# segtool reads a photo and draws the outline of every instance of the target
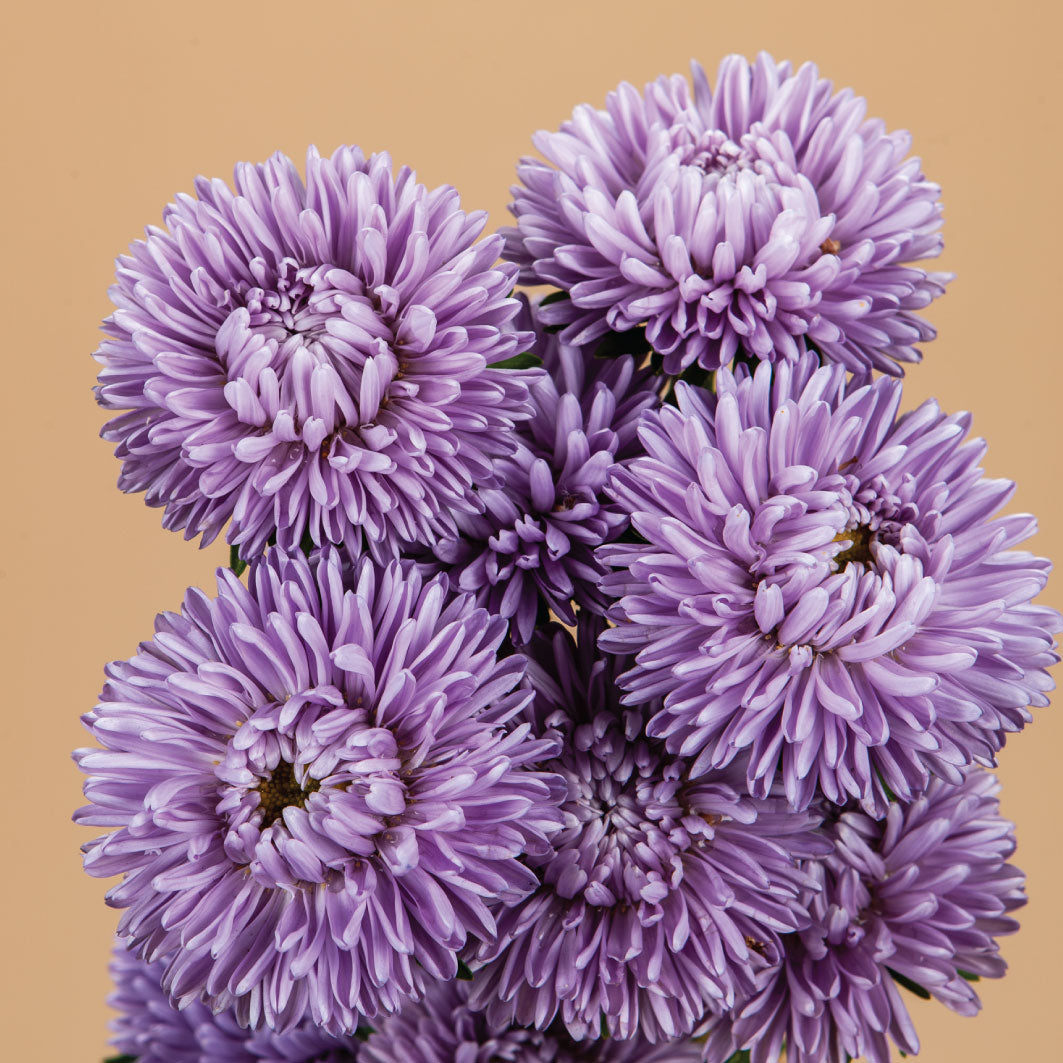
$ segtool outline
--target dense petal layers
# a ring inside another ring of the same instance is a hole
[[[452,513],[477,509],[471,485],[489,481],[492,458],[510,451],[512,424],[528,414],[525,374],[489,367],[520,350],[523,337],[509,326],[519,304],[509,297],[515,270],[497,264],[501,237],[476,242],[486,215],[465,213],[451,187],[427,190],[406,167],[393,176],[390,158],[344,147],[326,159],[309,150],[305,185],[292,162],[279,153],[261,165],[239,164],[235,171],[235,192],[220,180],[197,179],[194,197],[182,194],[164,213],[165,229],[152,228],[119,261],[111,315],[97,357],[102,364],[96,398],[107,409],[124,411],[102,430],[123,463],[119,486],[165,509],[164,525],[208,543],[231,521],[227,537],[247,559],[259,554],[271,536],[285,549],[296,549],[305,535],[317,544],[365,537],[382,552],[394,552],[397,539],[427,542],[452,526]]]
[[[986,449],[982,440],[965,440],[969,415],[946,416],[932,400],[899,418],[900,383],[887,378],[848,381],[841,366],[821,367],[807,354],[798,364],[760,365],[755,374],[717,372],[715,394],[678,385],[678,407],[645,414],[639,434],[648,455],[612,472],[609,487],[643,541],[604,546],[598,556],[615,569],[602,584],[616,600],[602,645],[612,652],[635,655],[634,665],[620,679],[630,705],[664,697],[647,730],[691,762],[694,776],[746,757],[750,792],[765,795],[780,768],[788,799],[804,808],[818,792],[839,805],[854,797],[877,815],[885,811],[887,789],[907,800],[921,792],[930,772],[958,781],[960,767],[973,761],[991,765],[1008,732],[1018,731],[1047,700],[1059,613],[1030,603],[1045,584],[1051,563],[1012,548],[1033,534],[1036,522],[1028,515],[993,517],[1014,489],[1009,481],[984,479],[978,464]]]
[[[791,811],[780,798],[754,799],[742,793],[740,772],[717,771],[692,780],[678,761],[641,733],[645,714],[618,706],[615,675],[627,662],[600,655],[595,645],[602,619],[581,613],[578,646],[563,628],[538,634],[530,647],[529,679],[537,694],[530,711],[540,732],[560,736],[561,754],[546,766],[568,782],[565,823],[548,860],[538,862],[543,884],[529,898],[500,915],[497,938],[477,950],[471,1004],[485,1009],[492,1024],[518,1023],[546,1030],[557,1018],[573,1038],[594,1040],[605,1029],[613,1039],[644,1038],[654,1043],[691,1034],[711,1012],[724,1011],[753,986],[755,972],[781,960],[780,936],[807,924],[804,898],[812,883],[797,866],[799,858],[822,850],[814,831],[819,816]]]
[[[640,1038],[624,1042],[606,1037],[595,1044],[573,1042],[562,1030],[541,1031],[514,1025],[498,1027],[489,1023],[486,1015],[469,1007],[469,984],[466,980],[436,985],[421,1001],[407,1005],[397,1014],[386,1018],[369,1038],[359,1059],[364,1063],[538,1063],[698,1063],[702,1058],[701,1046],[687,1040],[655,1046]]]
[[[520,265],[525,283],[554,283],[571,297],[548,306],[546,321],[566,325],[565,337],[575,344],[590,343],[610,330],[622,331],[645,325],[647,338],[672,374],[696,362],[711,371],[737,354],[771,361],[795,358],[809,346],[851,369],[875,368],[895,375],[920,356],[914,344],[934,337],[934,329],[916,313],[941,293],[948,277],[912,265],[941,252],[939,188],[924,179],[906,133],[887,133],[881,120],[867,119],[865,101],[846,89],[836,94],[810,63],[796,71],[762,53],[752,65],[739,55],[723,59],[714,92],[700,67],[694,66],[694,94],[682,77],[660,78],[641,93],[626,82],[608,96],[604,111],[582,104],[557,132],[539,132],[534,142],[546,160],[522,159],[512,207],[518,225],[507,233],[506,256]]]
[[[182,1010],[175,1008],[161,985],[165,965],[160,962],[147,964],[118,944],[112,957],[111,970],[116,989],[108,1003],[119,1013],[114,1021],[112,1043],[119,1053],[136,1059],[138,1063],[355,1063],[361,1042],[353,1036],[334,1037],[306,1020],[287,1033],[252,1032],[242,1028],[228,1009],[217,1014],[196,1000]]]
[[[338,553],[329,548],[313,563],[274,551],[252,567],[248,588],[222,569],[216,599],[191,589],[180,613],[159,616],[155,635],[130,661],[111,664],[101,701],[84,721],[104,748],[77,751],[89,803],[75,817],[82,823],[118,829],[86,845],[85,868],[96,876],[125,876],[108,894],[109,904],[126,909],[118,929],[145,960],[165,959],[164,987],[180,1006],[201,998],[217,1009],[232,1007],[240,1024],[288,1031],[307,1015],[332,1034],[351,1032],[363,1016],[394,1009],[433,979],[452,978],[469,935],[492,940],[498,908],[519,901],[538,885],[524,858],[543,856],[557,823],[561,781],[534,768],[553,748],[553,741],[528,737],[529,726],[513,722],[530,695],[521,688],[523,657],[496,658],[506,627],[440,580],[362,558],[346,586]]]
[[[545,372],[530,387],[533,416],[518,426],[515,452],[494,461],[498,487],[478,490],[482,513],[456,515],[457,535],[440,540],[433,548],[434,558],[427,571],[445,571],[455,585],[472,594],[489,612],[511,620],[513,641],[526,644],[545,609],[569,624],[575,623],[574,605],[603,613],[607,603],[597,584],[606,571],[593,554],[598,546],[619,536],[627,525],[627,515],[603,493],[609,470],[638,451],[636,428],[641,411],[658,404],[654,374],[637,368],[631,356],[596,360],[544,330],[530,306],[518,321],[537,337],[532,351],[541,358]]]
[[[815,920],[808,929],[786,938],[786,959],[780,967],[764,976],[758,992],[735,1010],[734,1037],[750,1048],[752,1063],[777,1063],[784,1055],[788,1063],[841,1063],[860,1057],[872,1063],[890,1063],[889,1041],[910,1055],[919,1051],[919,1043],[897,984],[913,983],[960,1014],[973,1015],[980,1005],[971,981],[977,977],[1002,977],[1006,968],[995,939],[1019,928],[1010,913],[1025,903],[1022,872],[1006,861],[1015,849],[1012,825],[999,815],[996,778],[975,767],[957,785],[933,779],[925,794],[910,805],[891,804],[886,820],[876,821],[856,810],[839,815],[834,826],[834,853],[813,868],[821,888],[810,903]]]

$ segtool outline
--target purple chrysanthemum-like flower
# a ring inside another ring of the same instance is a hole
[[[842,1063],[858,1057],[873,1063],[890,1063],[889,1040],[911,1055],[919,1050],[918,1039],[892,974],[917,986],[961,1014],[974,1015],[980,1005],[970,977],[1002,977],[1006,967],[994,938],[1018,929],[1009,913],[1025,903],[1022,872],[1005,862],[1015,849],[1011,825],[999,815],[996,779],[976,767],[957,785],[934,779],[924,795],[908,806],[892,803],[885,819],[877,822],[857,810],[841,814],[834,829],[835,853],[814,867],[821,890],[810,899],[815,921],[809,929],[786,938],[786,960],[780,968],[767,974],[757,994],[739,1007],[733,1028],[736,1039],[750,1047],[752,1063],[777,1063],[784,1053],[788,1063]]]
[[[617,569],[602,584],[618,600],[609,612],[617,626],[602,637],[605,649],[638,656],[620,681],[632,705],[664,697],[647,730],[690,761],[693,776],[747,757],[750,793],[766,793],[780,768],[788,798],[803,808],[818,790],[837,805],[854,797],[877,815],[885,812],[887,787],[906,800],[921,791],[930,772],[959,781],[959,766],[974,761],[990,764],[1008,732],[1021,729],[1053,685],[1045,668],[1056,660],[1052,633],[1061,629],[1059,613],[1031,604],[1051,570],[1049,561],[1010,549],[1036,530],[1029,514],[992,518],[1014,489],[1010,481],[985,479],[977,465],[986,450],[982,440],[964,440],[971,416],[943,414],[933,400],[898,418],[899,380],[848,381],[841,366],[818,367],[813,355],[798,362],[716,374],[717,396],[679,384],[679,406],[644,415],[640,436],[648,455],[614,471],[610,486],[645,542],[602,547],[600,558]]]
[[[469,983],[461,980],[435,986],[422,1001],[406,1005],[398,1014],[387,1017],[368,1039],[360,1057],[363,1063],[700,1063],[703,1048],[689,1040],[653,1045],[641,1038],[623,1041],[605,1037],[595,1042],[574,1042],[562,1029],[539,1030],[512,1025],[497,1027],[488,1022],[486,1015],[469,1007]]]
[[[309,150],[305,186],[291,160],[278,153],[263,165],[238,164],[234,192],[221,180],[197,179],[195,198],[182,194],[164,213],[165,229],[153,228],[119,261],[112,314],[96,358],[104,364],[96,396],[103,407],[124,412],[102,430],[124,464],[118,485],[165,509],[164,525],[208,543],[231,521],[227,537],[247,559],[261,552],[272,533],[283,548],[294,549],[306,534],[317,544],[342,542],[361,533],[388,552],[397,539],[427,542],[452,527],[452,514],[476,510],[472,486],[489,480],[492,459],[511,450],[512,424],[528,414],[524,374],[488,367],[521,350],[522,336],[508,326],[519,305],[509,297],[515,270],[494,264],[502,247],[500,236],[475,243],[487,215],[463,213],[456,191],[446,186],[429,191],[405,167],[393,176],[390,157],[343,147],[326,159]]]
[[[219,571],[217,598],[190,590],[181,613],[159,616],[155,635],[130,661],[111,664],[101,700],[84,721],[105,748],[77,751],[89,804],[75,815],[79,822],[118,829],[85,845],[87,871],[98,876],[125,876],[108,894],[109,904],[127,909],[118,930],[146,960],[166,959],[165,988],[180,1006],[201,998],[216,1009],[232,1007],[240,1024],[285,1031],[308,1016],[331,1033],[350,1032],[363,1016],[394,1009],[433,979],[453,977],[468,936],[491,940],[498,907],[518,902],[538,885],[522,857],[543,857],[559,818],[560,780],[533,767],[554,748],[514,720],[531,695],[521,687],[524,658],[495,656],[507,627],[461,595],[449,595],[445,579],[424,580],[395,562],[383,568],[363,557],[345,588],[338,551],[328,548],[315,563],[273,550],[252,568],[247,588],[228,570]]]
[[[230,1010],[215,1013],[196,1000],[182,1010],[175,1008],[161,985],[165,964],[158,962],[149,964],[137,958],[119,945],[114,951],[111,967],[116,989],[109,1002],[119,1013],[113,1024],[113,1045],[118,1052],[134,1058],[140,1063],[355,1063],[362,1043],[354,1036],[334,1037],[306,1020],[287,1033],[251,1032],[241,1027]]]
[[[607,603],[597,586],[606,569],[595,559],[594,548],[618,536],[627,525],[627,516],[602,493],[610,467],[638,452],[636,429],[641,412],[658,402],[654,373],[637,368],[631,356],[596,360],[544,331],[529,307],[517,325],[532,329],[536,337],[534,349],[546,370],[530,388],[533,416],[518,428],[515,452],[494,462],[498,487],[479,490],[483,512],[456,516],[457,535],[434,546],[435,562],[428,568],[446,571],[455,585],[474,594],[479,604],[512,622],[514,640],[524,644],[531,638],[542,604],[568,624],[575,624],[574,603],[602,613]]]
[[[581,613],[578,646],[561,627],[539,633],[528,649],[537,730],[560,737],[561,753],[547,766],[568,781],[564,828],[554,840],[557,852],[539,865],[543,883],[537,892],[500,916],[497,940],[483,943],[476,956],[471,1006],[485,1009],[492,1024],[518,1023],[544,1029],[559,1020],[574,1039],[594,1039],[604,1030],[617,1039],[641,1037],[653,1043],[690,1034],[711,1011],[721,1011],[752,986],[755,972],[781,958],[780,934],[800,928],[808,921],[802,898],[811,882],[797,867],[797,858],[817,850],[816,815],[789,811],[782,800],[757,800],[744,795],[740,772],[718,772],[690,780],[682,763],[642,735],[643,713],[619,708],[615,676],[628,662],[602,656],[595,646],[604,621]]]
[[[682,77],[660,78],[641,93],[626,83],[608,96],[605,111],[581,105],[556,133],[540,132],[534,142],[547,161],[522,159],[512,207],[518,226],[507,233],[507,257],[520,264],[525,283],[553,283],[571,296],[546,308],[545,321],[565,325],[569,342],[587,344],[606,333],[645,325],[649,343],[664,356],[664,372],[675,373],[696,362],[711,371],[739,353],[766,360],[794,359],[811,344],[827,358],[853,369],[873,368],[894,374],[921,357],[914,344],[934,337],[934,329],[916,313],[941,293],[948,277],[911,264],[941,252],[939,187],[925,180],[906,133],[888,133],[880,120],[866,119],[866,102],[847,89],[836,94],[810,63],[796,71],[762,53],[752,65],[738,55],[722,60],[714,93],[700,67],[694,65],[694,95]]]

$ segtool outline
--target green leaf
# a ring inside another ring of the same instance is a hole
[[[928,990],[891,968],[887,967],[886,969],[892,978],[901,986],[922,999],[930,1000],[931,996]]]
[[[137,1057],[128,1054],[124,1055],[109,1057],[103,1063],[135,1063]]]
[[[539,306],[549,305],[569,298],[569,293],[561,290],[556,290],[543,297],[539,302]]]
[[[749,1063],[750,1059],[750,1050],[739,1050],[728,1059],[727,1063]]]
[[[880,771],[876,771],[879,782],[889,802],[894,803],[898,801],[898,799],[896,795],[888,785]]]
[[[609,1039],[610,1034],[605,1013],[603,1012],[600,1018],[600,1035],[601,1039]]]
[[[525,352],[513,356],[505,360],[491,364],[488,368],[497,369],[505,369],[516,370],[534,368],[538,368],[542,366],[542,359],[537,355],[531,352]]]
[[[460,980],[468,981],[472,980],[473,976],[472,972],[463,961],[458,960],[456,978]]]
[[[314,541],[309,530],[305,530],[302,535],[300,543],[300,549],[304,555],[309,556],[313,550],[317,549],[317,545]]]
[[[374,1031],[373,1027],[366,1025],[359,1025],[356,1029],[354,1035],[355,1038],[362,1041],[367,1041]]]
[[[689,366],[677,378],[693,386],[705,388],[711,391],[714,390],[714,371],[706,370],[696,362]]]
[[[957,973],[966,981],[974,983],[979,982],[981,976],[957,968]]]
[[[237,577],[241,576],[248,566],[248,563],[239,557],[239,550],[238,546],[234,545],[230,547],[230,558],[229,567]],[[132,1059],[136,1057],[115,1057],[120,1060],[125,1059]],[[104,1063],[113,1063],[113,1061],[109,1060]]]

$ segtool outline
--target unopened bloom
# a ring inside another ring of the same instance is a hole
[[[607,604],[597,584],[606,571],[593,553],[598,546],[617,537],[627,527],[627,514],[603,493],[610,468],[638,453],[636,429],[641,411],[657,404],[654,373],[638,368],[630,355],[605,360],[563,343],[542,328],[529,309],[518,323],[535,330],[534,353],[540,357],[545,371],[529,386],[533,415],[517,427],[514,453],[495,460],[494,471],[499,486],[478,491],[483,512],[456,515],[456,535],[440,540],[432,550],[437,562],[428,568],[445,571],[458,587],[471,593],[488,611],[511,620],[515,642],[527,643],[542,611],[549,609],[566,623],[575,624],[574,604],[602,613]]]
[[[522,159],[512,207],[518,225],[507,233],[507,256],[521,265],[525,283],[553,283],[570,296],[547,307],[545,321],[565,325],[569,342],[587,345],[606,333],[645,325],[647,341],[664,356],[664,371],[675,374],[695,362],[710,370],[729,362],[738,351],[756,359],[792,360],[810,346],[851,369],[873,368],[895,374],[920,356],[914,344],[934,337],[934,329],[916,313],[942,292],[947,277],[913,265],[941,252],[939,188],[924,178],[906,133],[888,133],[880,120],[866,118],[866,102],[847,89],[837,93],[810,63],[796,71],[763,53],[751,64],[738,55],[722,60],[714,92],[700,66],[694,65],[694,96],[683,77],[660,78],[640,92],[626,82],[608,96],[604,111],[582,104],[557,132],[539,132],[534,142],[546,160]]]
[[[475,243],[487,216],[462,212],[454,188],[426,189],[406,167],[393,176],[390,157],[343,146],[327,159],[308,151],[305,185],[292,162],[279,153],[261,165],[237,165],[233,190],[220,180],[197,179],[194,196],[182,195],[164,211],[165,229],[153,228],[120,259],[111,297],[116,307],[96,356],[103,364],[96,398],[106,409],[124,411],[102,430],[123,463],[119,487],[144,494],[148,505],[165,507],[164,525],[208,543],[229,523],[227,538],[249,560],[274,536],[283,549],[295,549],[306,535],[316,544],[366,537],[382,553],[394,552],[397,539],[427,542],[452,526],[452,513],[476,510],[471,485],[489,480],[491,459],[510,450],[512,424],[527,414],[524,374],[489,367],[521,350],[522,336],[509,326],[519,304],[508,296],[516,271],[496,264],[501,237]]]
[[[1018,928],[1010,913],[1025,903],[1022,872],[1006,861],[1015,849],[1012,825],[999,815],[996,778],[975,767],[956,785],[936,779],[912,805],[891,804],[886,818],[879,822],[856,810],[842,813],[834,826],[834,853],[812,867],[820,889],[810,900],[814,921],[808,929],[785,938],[786,958],[780,967],[763,975],[760,991],[737,1008],[733,1036],[750,1048],[752,1063],[777,1063],[784,1055],[788,1063],[841,1063],[859,1057],[873,1063],[890,1063],[889,1041],[908,1054],[919,1052],[919,1041],[897,984],[912,983],[960,1014],[974,1015],[981,1006],[971,981],[977,977],[1002,977],[1006,968],[995,939]]]
[[[126,909],[118,931],[145,960],[165,960],[164,987],[180,1007],[200,998],[216,1009],[232,1008],[240,1024],[287,1031],[307,1017],[333,1034],[347,1033],[380,1010],[393,1010],[433,980],[453,977],[468,937],[493,938],[497,908],[518,902],[538,885],[524,858],[543,856],[556,823],[559,780],[534,768],[554,747],[513,721],[530,696],[521,687],[523,657],[496,658],[506,627],[439,579],[425,580],[394,562],[384,568],[363,557],[346,587],[338,552],[329,547],[314,563],[273,550],[252,567],[247,588],[228,570],[219,571],[217,598],[189,590],[181,613],[159,616],[155,634],[130,661],[111,664],[101,700],[84,721],[103,748],[77,751],[89,803],[76,814],[78,822],[117,829],[85,845],[85,867],[94,876],[125,876],[108,894],[109,904]]]
[[[1032,708],[1046,705],[1059,613],[1030,603],[1048,579],[1049,561],[1011,549],[1034,533],[1031,515],[993,516],[1014,490],[1011,481],[985,479],[978,465],[986,450],[982,440],[965,440],[970,415],[945,415],[933,400],[898,418],[899,380],[847,381],[842,366],[819,367],[813,355],[798,362],[716,374],[716,395],[678,385],[679,406],[645,414],[639,434],[648,456],[613,471],[610,490],[629,513],[640,542],[603,546],[600,558],[616,569],[602,584],[616,600],[602,646],[636,658],[620,681],[631,705],[664,698],[647,731],[690,762],[695,777],[744,757],[750,792],[766,794],[780,770],[788,798],[803,808],[818,791],[837,805],[854,798],[880,815],[888,790],[907,800],[923,790],[930,772],[959,782],[961,766],[973,761],[991,765],[1006,736],[1030,721]]]
[[[654,1043],[691,1034],[709,1014],[723,1011],[752,988],[755,973],[781,959],[780,935],[802,928],[808,921],[803,899],[811,883],[797,865],[798,858],[817,852],[816,814],[791,812],[781,799],[756,800],[745,794],[740,771],[719,771],[691,780],[683,763],[643,735],[644,712],[617,705],[616,674],[630,662],[600,654],[595,642],[603,627],[602,619],[581,613],[578,644],[560,627],[538,632],[530,647],[529,679],[537,694],[531,710],[541,731],[560,736],[561,752],[545,766],[568,782],[564,828],[553,840],[557,851],[544,861],[535,860],[543,881],[537,892],[500,915],[497,939],[483,943],[475,955],[472,1006],[486,1009],[489,1021],[549,1028],[556,1018],[574,1039],[595,1039],[604,1029],[614,1039],[643,1038]]]

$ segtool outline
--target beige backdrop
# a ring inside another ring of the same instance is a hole
[[[233,162],[354,142],[412,164],[427,184],[454,183],[469,207],[485,207],[502,224],[515,162],[538,127],[554,128],[581,100],[598,104],[622,78],[641,83],[698,57],[710,69],[729,51],[815,61],[839,85],[852,85],[892,127],[909,127],[928,174],[945,187],[947,251],[940,264],[960,277],[931,313],[941,336],[909,377],[908,404],[935,393],[948,409],[973,409],[977,431],[991,441],[987,472],[1019,480],[1013,507],[1040,515],[1039,551],[1063,561],[1063,512],[1059,486],[1061,254],[1057,43],[1061,23],[1043,0],[873,5],[880,14],[855,13],[852,3],[419,3],[83,3],[11,5],[5,19],[2,303],[7,367],[2,393],[6,489],[0,574],[7,676],[3,804],[3,1058],[14,1060],[98,1062],[105,1048],[107,959],[115,915],[103,905],[104,885],[80,872],[78,846],[90,834],[69,824],[81,785],[68,751],[86,740],[77,717],[93,705],[106,660],[130,655],[160,609],[176,607],[187,584],[208,582],[223,550],[202,551],[160,528],[160,513],[114,489],[118,465],[96,434],[103,419],[91,397],[98,322],[106,313],[114,259],[198,173],[230,177]],[[984,1014],[973,1021],[915,1001],[924,1058],[934,1063],[1058,1059],[1061,967],[1059,780],[1063,763],[1063,722],[1056,708],[1011,742],[1003,757],[1004,809],[1019,825],[1019,861],[1029,875],[1030,900],[1019,936],[1005,941],[1010,977],[983,987]],[[1043,600],[1063,606],[1063,577],[1057,577]]]

